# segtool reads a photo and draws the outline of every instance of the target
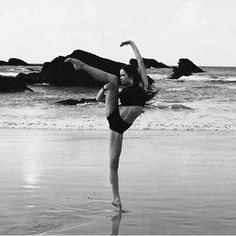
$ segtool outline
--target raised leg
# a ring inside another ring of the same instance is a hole
[[[119,185],[118,173],[119,161],[120,155],[122,148],[123,135],[120,134],[113,131],[111,131],[110,138],[110,182],[112,187],[112,191],[113,197],[111,204],[115,206],[121,211],[122,209],[121,198],[120,200]]]
[[[85,71],[91,75],[94,79],[108,84],[104,85],[107,87],[107,92],[105,106],[106,113],[106,117],[108,117],[114,110],[118,104],[118,80],[117,76],[103,71],[101,70],[88,65],[81,61],[77,59],[73,58],[69,58],[64,61],[66,62],[70,62],[74,66],[75,70],[81,70]]]
[[[91,75],[94,79],[99,81],[102,82],[107,83],[109,82],[113,84],[118,85],[118,79],[116,75],[112,74],[109,73],[96,68],[88,65],[85,63],[77,59],[73,58],[69,58],[64,61],[66,62],[70,62],[74,66],[75,70],[81,70],[85,71]]]

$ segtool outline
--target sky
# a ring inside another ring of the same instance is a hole
[[[235,12],[236,6],[236,0],[19,0],[0,0],[0,60],[8,61],[11,57],[19,58],[29,63],[42,63],[51,60],[60,55],[65,56],[70,54],[78,48],[106,58],[127,63],[134,56],[130,46],[119,47],[121,42],[127,40],[133,40],[139,48],[141,55],[145,58],[153,58],[168,65],[177,65],[179,58],[188,58],[200,66],[236,66],[236,16]]]

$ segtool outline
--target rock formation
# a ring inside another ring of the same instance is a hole
[[[182,76],[188,76],[193,74],[191,73],[195,73],[204,72],[202,69],[197,66],[191,61],[189,59],[183,58],[181,59],[179,59],[178,66],[179,67],[173,67],[173,72],[170,76],[169,79],[177,79],[181,77]]]
[[[74,105],[88,103],[93,103],[97,102],[95,98],[89,98],[91,99],[85,98],[83,98],[79,100],[71,99],[69,99],[56,102],[57,104],[68,105]]]
[[[10,58],[8,62],[8,65],[15,66],[23,65],[24,66],[28,65],[29,64],[24,61],[20,59],[14,58]]]
[[[16,77],[16,78],[21,80],[25,82],[26,84],[30,84],[43,83],[41,76],[41,73],[34,72],[32,73],[27,74],[23,73],[19,73]]]
[[[97,86],[101,84],[95,80],[87,73],[83,71],[75,71],[73,67],[70,63],[64,63],[65,59],[71,57],[81,60],[87,64],[107,72],[110,73],[115,74],[119,77],[119,71],[123,63],[116,62],[105,58],[100,57],[90,53],[80,50],[75,50],[73,53],[65,57],[61,56],[56,58],[50,62],[44,63],[41,73],[41,79],[45,82],[50,84],[72,86],[72,85],[87,86]]]
[[[168,68],[170,67],[162,63],[155,60],[156,59],[151,59],[143,58],[144,63],[146,68]],[[135,66],[138,67],[138,64],[136,59],[132,58],[129,62],[130,64]]]
[[[50,62],[45,62],[40,73],[30,73],[26,74],[22,73],[18,74],[17,78],[23,80],[26,84],[43,83],[47,83],[52,85],[63,86],[101,86],[102,84],[94,79],[91,75],[83,71],[75,71],[73,65],[70,63],[64,63],[65,59],[71,57],[76,58],[84,62],[89,65],[115,75],[119,76],[121,67],[126,64],[123,63],[104,58],[82,50],[75,50],[72,54],[65,56],[59,56],[54,59]],[[153,67],[157,66],[164,67],[168,67],[161,63],[160,63],[153,59],[144,59],[146,63],[147,67]],[[13,59],[13,58],[9,60],[8,64],[14,65],[18,64],[31,65],[24,62],[19,59]],[[154,81],[149,77],[148,77],[150,85]],[[134,61],[130,62],[135,63]],[[6,62],[2,62],[3,64]]]
[[[14,78],[15,77],[0,76],[0,92],[19,92],[28,90],[30,91],[34,91],[32,90],[26,86],[26,85],[22,80]]]
[[[0,66],[4,66],[8,65],[8,62],[0,60]]]

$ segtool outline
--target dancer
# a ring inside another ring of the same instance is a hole
[[[110,131],[110,149],[109,153],[110,157],[110,180],[112,188],[113,198],[111,203],[121,211],[122,211],[122,205],[119,190],[118,168],[119,164],[119,160],[122,148],[123,134],[132,124],[135,120],[143,111],[145,103],[148,99],[147,93],[148,83],[145,66],[143,60],[137,47],[133,41],[125,41],[119,46],[130,45],[138,62],[138,69],[131,65],[126,65],[120,69],[120,81],[124,88],[119,93],[118,82],[119,78],[115,75],[103,71],[88,65],[78,59],[70,58],[64,60],[73,64],[75,70],[81,70],[85,71],[95,79],[106,84],[97,94],[97,101],[103,101],[105,98],[105,109],[106,117],[109,123]],[[121,105],[118,105],[118,98],[120,98]]]

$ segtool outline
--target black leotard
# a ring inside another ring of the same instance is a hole
[[[147,99],[147,93],[141,88],[137,86],[133,86],[125,88],[124,88],[119,95],[120,100],[122,106],[144,106]],[[109,128],[114,131],[118,133],[122,134],[133,124],[130,124],[126,122],[121,118],[118,105],[117,106],[114,110],[107,118],[107,119],[109,123]]]
[[[144,106],[147,99],[147,95],[146,91],[142,88],[138,86],[129,86],[131,87],[123,88],[119,95],[120,101],[122,106]]]
[[[119,111],[119,109],[118,104],[117,106],[114,110],[107,118],[107,119],[109,123],[109,128],[114,131],[120,134],[122,134],[133,124],[130,124],[124,121],[121,117]]]

